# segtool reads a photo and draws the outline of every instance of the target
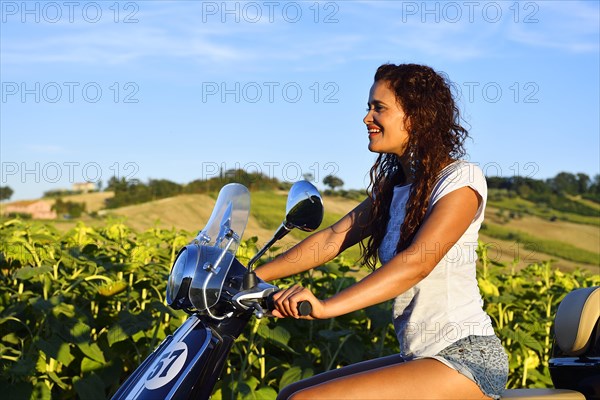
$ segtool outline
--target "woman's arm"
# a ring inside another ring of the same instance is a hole
[[[331,260],[344,250],[357,243],[370,233],[364,233],[362,227],[366,225],[370,214],[371,200],[367,198],[355,208],[337,222],[329,227],[311,235],[272,261],[257,268],[256,273],[262,280],[269,281],[299,273],[323,264]]]
[[[359,282],[324,301],[319,300],[309,291],[297,285],[278,293],[274,297],[277,310],[274,315],[279,317],[288,316],[298,318],[297,303],[306,299],[313,305],[312,318],[330,318],[341,315],[392,299],[411,288],[427,276],[464,233],[474,218],[481,200],[479,194],[469,187],[463,187],[444,196],[437,202],[417,233],[411,245],[406,249],[398,254],[394,258]]]

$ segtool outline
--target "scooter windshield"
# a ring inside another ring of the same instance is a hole
[[[233,183],[225,186],[221,189],[212,213],[206,226],[196,237],[197,243],[200,247],[198,254],[198,261],[191,284],[189,294],[192,305],[199,311],[205,310],[215,305],[220,296],[222,287],[239,245],[248,221],[250,206],[250,195],[248,189],[241,184]]]

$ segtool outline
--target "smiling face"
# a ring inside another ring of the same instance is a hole
[[[397,154],[400,158],[404,153],[407,146],[409,135],[404,119],[405,114],[401,106],[397,102],[395,94],[386,81],[376,81],[370,89],[368,105],[368,112],[362,121],[367,125],[369,141],[369,150],[373,152]]]

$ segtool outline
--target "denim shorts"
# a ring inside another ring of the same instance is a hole
[[[494,399],[499,399],[504,391],[507,383],[508,375],[508,357],[500,341],[495,335],[487,336],[479,336],[471,335],[455,342],[438,353],[437,355],[429,358],[434,358],[464,375],[476,383],[480,388],[484,394]]]

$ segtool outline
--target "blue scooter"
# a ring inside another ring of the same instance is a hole
[[[292,186],[288,196],[285,219],[270,241],[250,260],[247,269],[236,259],[235,255],[248,220],[250,207],[250,193],[246,187],[235,183],[224,186],[221,190],[210,218],[206,226],[188,245],[181,249],[170,272],[167,287],[167,303],[171,308],[185,310],[190,316],[173,334],[167,337],[123,383],[111,399],[208,399],[222,371],[234,341],[242,332],[252,317],[262,318],[273,309],[272,295],[279,289],[258,279],[251,267],[270,247],[293,229],[313,231],[321,224],[323,217],[323,203],[318,190],[308,181],[299,181]],[[311,303],[303,302],[298,305],[300,315],[310,315]]]

